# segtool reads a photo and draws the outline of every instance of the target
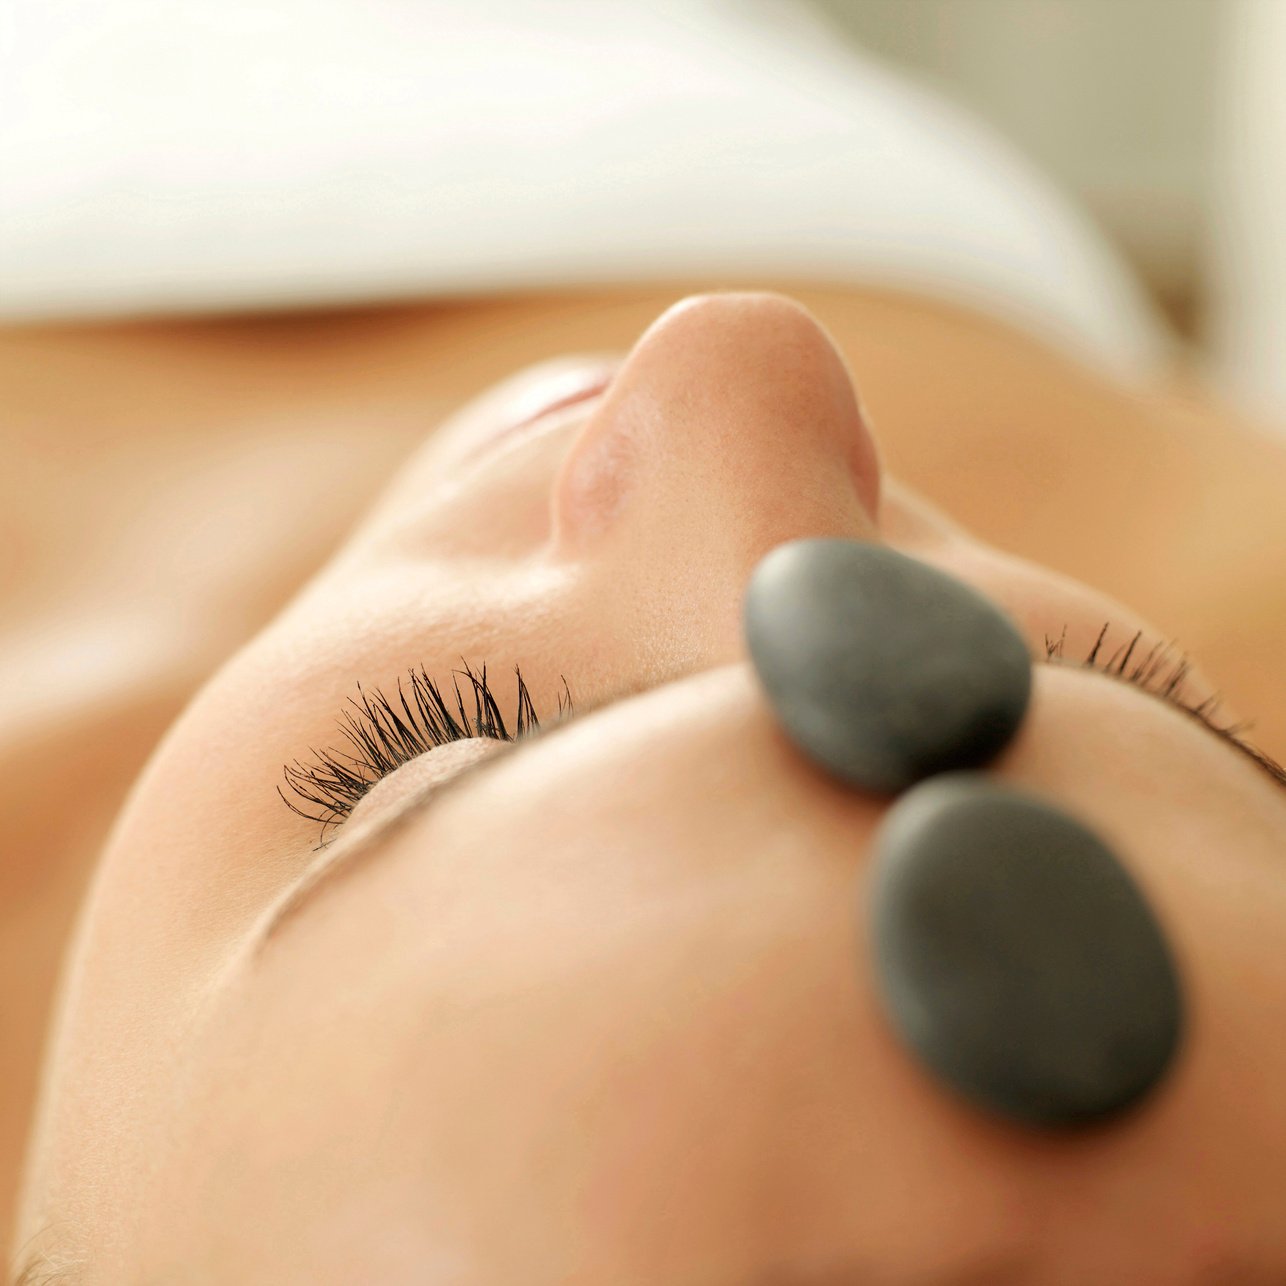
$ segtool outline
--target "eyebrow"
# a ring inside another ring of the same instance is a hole
[[[432,803],[436,805],[471,782],[476,784],[479,775],[533,744],[542,743],[591,714],[653,689],[655,684],[641,684],[635,681],[608,690],[579,712],[500,744],[496,750],[471,762],[444,781],[432,783],[371,830],[293,886],[287,895],[272,908],[265,923],[256,935],[251,954],[258,956],[299,908],[312,899],[318,888],[338,873],[350,870],[359,858],[370,858]],[[1286,773],[1274,760],[1243,741],[1223,733],[1186,707],[1143,685],[1135,683],[1101,667],[1036,656],[1032,661],[1082,673],[1100,675],[1112,682],[1124,682],[1181,714],[1186,714],[1220,742],[1240,752],[1281,789],[1286,792]]]

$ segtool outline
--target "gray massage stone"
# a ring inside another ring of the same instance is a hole
[[[748,651],[779,722],[804,754],[843,781],[876,793],[895,793],[932,774],[984,765],[1004,748],[1022,722],[1030,697],[1032,662],[1026,643],[1009,617],[972,587],[928,565],[879,544],[841,538],[808,538],[780,544],[763,558],[752,573],[742,610]]]
[[[1067,1127],[1111,1117],[1138,1101],[1162,1079],[1179,1046],[1184,1021],[1180,982],[1168,943],[1142,892],[1100,837],[1052,806],[975,772],[940,776],[907,792],[889,811],[877,836],[869,880],[871,933],[880,999],[896,1031],[928,1070],[978,1106],[1028,1126]]]

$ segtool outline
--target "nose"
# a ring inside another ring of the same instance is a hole
[[[551,499],[554,549],[579,557],[614,546],[649,562],[731,561],[745,572],[774,545],[802,536],[877,537],[882,473],[874,439],[843,357],[817,319],[801,304],[775,292],[731,291],[688,296],[663,313],[640,337],[571,447],[556,478]]]

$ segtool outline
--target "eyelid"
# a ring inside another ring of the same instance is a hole
[[[1225,745],[1230,746],[1252,762],[1279,786],[1286,789],[1286,769],[1267,754],[1239,737],[1233,729],[1248,726],[1244,723],[1231,728],[1217,726],[1204,711],[1211,702],[1204,702],[1197,706],[1190,706],[1178,698],[1127,675],[1118,670],[1084,661],[1078,662],[1051,655],[1044,657],[1034,657],[1035,661],[1074,671],[1098,674],[1147,694],[1167,707],[1183,713]]]
[[[547,734],[543,725],[541,730],[519,739],[499,743],[493,751],[476,759],[445,779],[429,782],[406,798],[398,808],[342,830],[337,838],[324,845],[325,857],[311,865],[305,873],[268,911],[262,927],[254,935],[253,954],[257,955],[301,905],[312,897],[316,888],[348,868],[354,855],[369,852],[379,847],[425,808],[428,803],[473,774],[506,757],[523,744]],[[563,725],[553,724],[551,730]]]
[[[377,687],[369,694],[358,685],[361,703],[351,701],[365,721],[342,711],[340,731],[360,753],[361,758],[321,751],[318,766],[296,764],[283,769],[289,788],[307,802],[325,808],[322,816],[306,813],[276,789],[292,812],[323,824],[321,850],[327,847],[325,828],[346,821],[363,798],[392,772],[429,750],[455,740],[484,734],[502,741],[527,740],[549,729],[540,725],[518,666],[518,727],[511,738],[488,687],[485,665],[478,676],[465,662],[464,674],[474,685],[478,728],[472,729],[456,682],[456,696],[460,719],[456,725],[435,683],[422,672],[410,671],[416,711],[411,710],[398,679],[398,695],[402,715]],[[1124,670],[1143,632],[1136,632],[1118,666],[1120,647],[1106,663],[1095,661],[1111,622],[1105,623],[1090,654],[1079,665],[1139,688],[1196,719],[1254,763],[1277,783],[1286,785],[1286,769],[1235,734],[1239,729],[1217,725],[1211,716],[1217,697],[1192,707],[1182,699],[1183,679],[1191,666],[1186,656],[1179,657],[1174,673],[1163,676],[1164,689],[1153,688],[1151,679],[1165,667],[1170,645],[1165,645],[1154,664],[1159,642],[1127,676]],[[1036,651],[1032,661],[1076,666],[1062,655],[1067,626],[1056,642],[1045,636],[1045,654]],[[622,690],[602,696],[591,709],[598,709],[620,698],[642,690],[639,684],[627,684]],[[451,780],[467,775],[467,769],[452,775]],[[564,722],[561,696],[558,722]],[[568,714],[573,709],[568,691]]]
[[[367,691],[358,683],[359,700],[347,698],[354,711],[341,710],[338,730],[354,753],[340,749],[313,751],[314,761],[282,765],[287,787],[308,805],[323,809],[320,815],[306,811],[290,800],[278,785],[277,792],[290,811],[322,825],[322,841],[317,848],[326,848],[325,829],[349,818],[357,805],[381,780],[431,749],[481,737],[504,741],[520,738],[540,724],[519,666],[515,666],[518,688],[515,732],[510,733],[488,682],[485,664],[477,674],[461,657],[465,669],[452,671],[459,719],[454,716],[437,683],[419,666],[408,671],[410,699],[399,676],[394,700],[377,687]],[[460,692],[459,676],[472,683],[476,714],[470,719]],[[565,713],[559,696],[559,715]]]
[[[472,775],[505,758],[523,746],[546,739],[588,715],[648,690],[648,685],[632,681],[599,694],[597,698],[581,708],[576,716],[566,716],[551,722],[538,724],[510,739],[496,739],[497,744],[486,753],[441,780],[427,783],[408,797],[402,806],[375,825],[381,835],[386,827],[391,828],[408,815],[417,811],[432,799],[436,799]]]
[[[503,745],[477,762],[468,765],[442,782],[433,783],[411,797],[404,807],[387,819],[390,827],[416,813],[433,801],[439,801],[446,792],[457,789],[473,774],[503,759],[526,743],[541,740],[591,714],[607,709],[621,701],[649,690],[648,685],[632,682],[603,693],[582,708],[576,716],[540,726],[536,730]],[[1034,656],[1033,662],[1104,676],[1146,693],[1169,708],[1183,711],[1223,742],[1234,747],[1280,784],[1286,788],[1286,770],[1254,747],[1221,731],[1218,727],[1189,707],[1125,676],[1099,666],[1050,656]]]
[[[290,917],[313,896],[316,887],[349,869],[357,856],[367,856],[415,817],[421,814],[430,802],[437,802],[447,793],[460,788],[465,781],[497,764],[528,744],[546,739],[569,727],[582,717],[647,691],[651,685],[633,680],[599,694],[598,698],[582,708],[578,716],[538,725],[521,736],[501,743],[490,753],[482,756],[442,781],[432,782],[408,797],[401,807],[358,828],[355,833],[343,833],[325,846],[329,851],[326,857],[313,865],[266,913],[259,927],[252,935],[251,955],[257,957]]]

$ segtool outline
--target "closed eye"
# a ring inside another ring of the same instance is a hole
[[[401,807],[359,832],[351,844],[341,844],[328,860],[319,864],[268,912],[260,930],[255,935],[252,953],[258,956],[272,939],[277,937],[284,923],[317,893],[317,886],[329,881],[338,871],[350,870],[357,860],[369,857],[432,803],[439,804],[452,792],[461,790],[477,772],[483,772],[538,742],[547,740],[577,721],[569,717],[545,726],[533,725],[534,729],[472,762],[444,780],[437,780],[406,800]],[[1184,710],[1221,739],[1251,759],[1281,787],[1286,790],[1286,771],[1266,755],[1210,722],[1208,709],[1203,713],[1174,699],[1182,684],[1175,684],[1169,692],[1144,685],[1115,663],[1111,669],[1097,661],[1097,651],[1082,663],[1064,661],[1056,646],[1047,641],[1047,654],[1037,662],[1082,668],[1089,673],[1107,675],[1111,680],[1135,683],[1156,699]],[[579,719],[647,691],[651,685],[634,680],[603,693],[580,711]]]
[[[307,812],[278,792],[292,811],[323,826],[319,848],[326,847],[326,828],[341,824],[373,785],[403,764],[440,745],[465,738],[484,737],[515,743],[547,735],[551,728],[542,728],[519,668],[515,667],[518,684],[516,730],[510,734],[487,681],[485,664],[478,674],[466,664],[462,672],[473,686],[474,714],[468,715],[457,683],[455,687],[457,719],[438,687],[421,669],[412,669],[407,692],[399,679],[396,699],[391,700],[377,689],[367,692],[358,685],[360,701],[349,700],[355,712],[341,712],[339,730],[355,754],[339,750],[316,752],[313,763],[284,766],[283,773],[291,791],[318,812]],[[1139,648],[1142,630],[1106,658],[1102,646],[1111,622],[1105,623],[1088,655],[1080,663],[1065,658],[1066,625],[1057,641],[1046,637],[1044,662],[1083,667],[1133,685],[1181,711],[1245,756],[1278,785],[1286,789],[1286,769],[1239,735],[1250,724],[1224,725],[1216,721],[1217,695],[1194,705],[1185,700],[1184,685],[1192,664],[1185,656],[1172,657],[1170,644],[1156,644],[1144,654]],[[614,692],[604,694],[583,713],[601,709],[644,690],[632,681]],[[566,709],[559,697],[559,725],[568,721],[573,711],[569,690]],[[466,778],[472,768],[465,767],[431,793]],[[496,760],[498,753],[491,753],[475,766]]]
[[[1286,769],[1265,753],[1241,737],[1241,732],[1253,725],[1251,721],[1233,725],[1220,724],[1215,718],[1220,703],[1217,694],[1195,705],[1188,702],[1184,694],[1185,682],[1193,665],[1186,656],[1171,656],[1171,643],[1156,643],[1144,656],[1137,647],[1144,631],[1138,631],[1127,645],[1123,644],[1106,659],[1101,659],[1102,645],[1111,622],[1104,624],[1092,648],[1080,665],[1136,686],[1180,710],[1247,757],[1276,784],[1286,789]],[[1057,641],[1045,636],[1046,661],[1069,665],[1078,664],[1064,658],[1066,631],[1066,625]]]

